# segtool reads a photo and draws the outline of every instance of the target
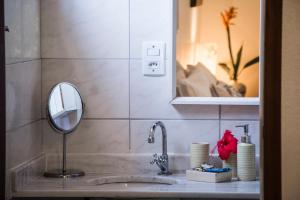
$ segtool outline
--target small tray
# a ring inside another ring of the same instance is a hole
[[[202,182],[209,182],[213,183],[222,182],[230,182],[232,178],[232,171],[226,172],[216,173],[204,172],[193,170],[186,170],[186,174],[187,180]]]

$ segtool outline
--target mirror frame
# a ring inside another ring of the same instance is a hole
[[[65,82],[60,82],[56,84],[51,88],[49,92],[47,101],[46,112],[47,120],[51,127],[53,129],[57,132],[64,135],[70,134],[75,131],[78,127],[83,118],[85,110],[85,104],[81,94],[80,93],[79,89],[73,84],[69,82],[67,82],[63,81]],[[67,131],[60,128],[56,126],[50,114],[49,106],[50,102],[50,99],[51,95],[56,87],[61,84],[67,84],[71,86],[77,91],[79,96],[81,100],[82,106],[82,114],[77,124],[71,129]]]
[[[259,97],[177,97],[176,94],[176,46],[177,18],[178,4],[178,0],[172,0],[172,17],[171,15],[172,22],[172,33],[171,50],[169,58],[171,58],[171,65],[172,70],[171,74],[172,94],[170,103],[174,105],[183,105],[187,104],[194,105],[249,105],[260,105],[260,102],[262,102],[263,74],[264,66],[265,63],[264,61],[264,57],[265,27],[265,0],[260,0],[260,41],[260,50],[259,54],[260,58],[259,67]]]

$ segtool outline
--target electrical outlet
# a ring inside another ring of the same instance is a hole
[[[164,76],[165,74],[165,43],[163,42],[144,42],[143,45],[143,74],[146,76]]]

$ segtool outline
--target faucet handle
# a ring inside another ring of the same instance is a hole
[[[158,156],[156,152],[154,155],[153,153],[153,157],[154,159],[149,163],[152,165],[156,163],[157,163],[158,159]]]
[[[151,163],[149,164],[154,165],[156,163],[155,160],[153,160],[149,162]]]

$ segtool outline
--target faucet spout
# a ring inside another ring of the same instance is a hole
[[[148,139],[148,143],[154,143],[155,141],[154,134],[157,127],[158,125],[161,129],[162,135],[162,153],[163,155],[167,155],[167,134],[165,126],[161,121],[157,121],[159,122],[154,123],[150,129],[150,133]]]
[[[155,139],[154,134],[157,126],[159,126],[161,128],[162,136],[162,155],[160,156],[154,155],[154,160],[150,163],[152,164],[156,163],[158,167],[159,167],[161,171],[159,174],[162,175],[167,175],[171,174],[169,171],[168,161],[167,146],[167,134],[166,129],[164,125],[160,120],[152,125],[150,129],[150,133],[148,139],[148,143],[154,143],[155,141]]]

